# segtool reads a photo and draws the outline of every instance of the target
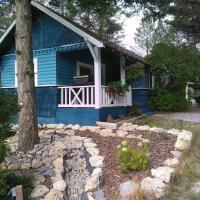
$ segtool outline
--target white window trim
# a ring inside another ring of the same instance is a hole
[[[36,88],[38,85],[38,61],[37,57],[35,57],[33,58],[34,70],[34,81]],[[18,87],[17,78],[17,64],[15,59],[15,87]]]
[[[80,76],[80,67],[89,68],[87,69],[92,69],[92,73],[94,72],[93,69],[94,70],[92,65],[87,64],[79,61],[77,61],[77,75]]]

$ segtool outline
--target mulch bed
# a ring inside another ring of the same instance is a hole
[[[103,175],[101,179],[101,189],[104,191],[106,200],[113,200],[117,199],[118,190],[119,184],[132,179],[136,179],[140,180],[145,177],[150,175],[150,169],[155,168],[162,166],[165,160],[172,157],[170,151],[174,150],[174,144],[177,138],[173,136],[166,133],[155,133],[147,131],[135,131],[129,134],[133,134],[136,136],[141,134],[143,138],[151,140],[149,146],[151,155],[150,157],[148,170],[142,171],[132,171],[125,173],[120,170],[118,161],[116,158],[116,149],[117,145],[121,143],[124,139],[116,137],[103,137],[98,134],[87,132],[82,132],[76,133],[82,136],[89,137],[93,139],[93,141],[97,144],[100,151],[100,155],[104,156],[104,164]]]

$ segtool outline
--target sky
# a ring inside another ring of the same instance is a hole
[[[141,20],[141,17],[139,16],[134,16],[136,17],[127,18],[124,20],[124,24],[123,26],[125,37],[122,42],[126,47],[134,46],[135,45],[134,38],[134,34],[136,30],[137,26],[138,28]]]

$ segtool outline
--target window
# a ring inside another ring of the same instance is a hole
[[[87,76],[93,77],[93,66],[85,63],[79,62],[77,62],[77,75],[80,76],[89,75]]]
[[[35,58],[33,59],[34,69],[34,78],[35,86],[38,86],[38,63],[37,58]],[[17,87],[17,65],[15,60],[15,87]]]

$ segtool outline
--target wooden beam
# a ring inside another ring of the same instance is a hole
[[[127,83],[126,82],[125,66],[125,62],[126,58],[123,56],[120,56],[120,78],[123,84]]]
[[[16,186],[16,200],[23,200],[23,194],[22,185],[18,185],[20,186]]]
[[[94,47],[94,50],[97,57],[97,59],[94,59],[94,74],[95,96],[95,108],[101,108],[102,101],[102,97],[101,80],[101,49],[97,47]]]

